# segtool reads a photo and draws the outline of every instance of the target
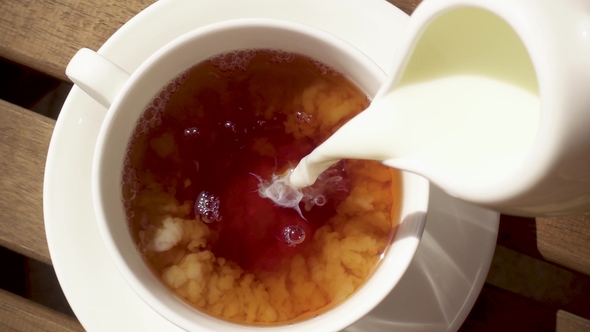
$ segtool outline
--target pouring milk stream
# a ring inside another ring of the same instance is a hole
[[[386,165],[422,175],[455,197],[506,213],[535,216],[580,212],[590,210],[590,112],[589,93],[575,95],[580,89],[577,83],[590,87],[590,7],[587,1],[568,0],[564,3],[550,0],[488,1],[466,0],[425,0],[411,16],[406,44],[393,67],[393,72],[368,109],[351,120],[301,161],[288,176],[291,185],[300,188],[313,184],[318,175],[340,159],[368,159],[380,161]]]

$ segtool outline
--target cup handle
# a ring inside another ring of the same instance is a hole
[[[87,48],[81,48],[70,61],[66,69],[66,75],[71,79],[73,83],[79,87],[91,97],[108,109],[123,86],[130,76],[126,71],[101,55]]]

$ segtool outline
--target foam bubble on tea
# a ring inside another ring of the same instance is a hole
[[[279,178],[345,123],[368,106],[369,102],[364,93],[345,77],[321,62],[298,54],[276,50],[240,50],[219,55],[197,65],[167,84],[147,107],[129,143],[122,181],[123,196],[130,232],[147,264],[167,288],[199,310],[220,318],[247,324],[283,324],[312,317],[344,301],[369,278],[394,235],[399,211],[401,179],[399,172],[373,161],[342,161],[329,168],[314,185],[292,194],[270,186],[274,178]],[[278,197],[283,204],[275,204],[267,197]]]

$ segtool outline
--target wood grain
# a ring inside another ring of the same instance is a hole
[[[586,331],[586,332],[590,331],[590,321],[583,318],[562,310],[557,311],[557,321],[556,332],[582,332]]]
[[[578,271],[590,275],[590,213],[574,215],[564,217],[536,218],[537,230],[537,245],[540,253],[548,260]]]
[[[0,5],[0,56],[66,81],[65,69],[68,62],[78,49],[85,47],[97,49],[118,29],[127,21],[155,1],[148,0],[121,1],[117,0],[1,0]]]
[[[410,14],[411,14],[422,0],[386,0],[390,3],[399,8],[403,11],[409,15]]]
[[[49,144],[55,121],[1,100],[0,101],[0,245],[47,264],[51,263],[45,235],[43,220],[43,198],[42,191],[45,161]]]
[[[84,330],[78,321],[73,318],[57,312],[8,292],[0,289],[0,331],[16,331],[39,332],[75,332]]]
[[[117,0],[2,0],[0,14],[0,56],[63,80],[67,80],[64,70],[69,60],[81,46],[97,49],[118,29],[126,22],[155,1],[149,0],[122,1]],[[416,0],[387,0],[408,14],[413,11],[420,1]]]

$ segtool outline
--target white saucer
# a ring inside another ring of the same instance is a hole
[[[106,110],[74,86],[68,97],[55,127],[47,159],[44,188],[44,209],[47,238],[55,270],[66,297],[79,320],[88,331],[181,331],[162,318],[140,300],[122,278],[111,261],[103,244],[94,217],[91,195],[91,164],[96,138]],[[499,215],[458,201],[432,187],[429,214],[424,235],[415,258],[399,284],[381,305],[345,331],[454,331],[458,329],[471,309],[480,291],[490,266],[497,235]],[[407,15],[383,0],[165,0],[161,0],[134,17],[105,43],[99,52],[129,72],[133,71],[149,54],[172,39],[194,28],[221,20],[248,17],[264,17],[296,21],[328,31],[346,40],[364,52],[388,72],[397,43],[408,19]]]

